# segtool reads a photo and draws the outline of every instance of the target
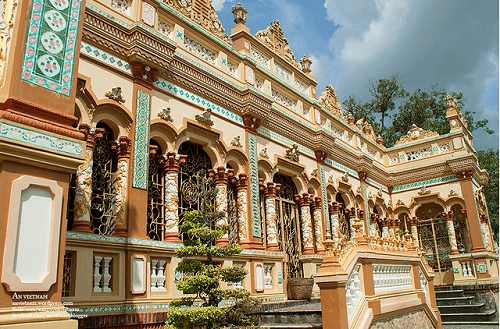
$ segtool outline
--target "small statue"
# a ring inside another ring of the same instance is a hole
[[[270,157],[268,156],[267,152],[267,148],[264,148],[260,151],[259,156],[266,159]]]
[[[159,117],[164,120],[169,122],[173,122],[173,118],[171,116],[171,109],[169,108],[165,108],[167,109],[162,109],[158,115],[158,117]]]
[[[122,91],[121,87],[114,87],[109,91],[105,93],[105,96],[112,100],[114,100],[118,102],[119,103],[124,103],[125,101],[122,95]]]
[[[295,162],[298,162],[299,160],[298,144],[293,144],[290,148],[286,150],[286,154],[285,156],[286,158]]]
[[[346,182],[346,184],[349,180],[349,175],[347,171],[346,171],[341,178],[343,182]]]
[[[241,141],[241,137],[240,136],[236,136],[232,139],[231,143],[231,147],[232,146],[240,148],[242,147]]]
[[[197,121],[206,126],[209,127],[213,126],[214,123],[211,118],[211,111],[210,109],[206,109],[201,115],[196,115],[195,117],[196,121]]]

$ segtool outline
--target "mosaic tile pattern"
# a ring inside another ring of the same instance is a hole
[[[449,176],[440,177],[422,181],[415,182],[407,184],[400,185],[394,186],[392,191],[393,193],[398,192],[402,192],[402,191],[414,189],[423,187],[424,186],[428,187],[434,185],[444,183],[452,182],[458,180],[457,176],[451,175]]]
[[[349,173],[351,175],[356,178],[359,178],[358,175],[357,171],[351,168],[337,162],[331,159],[326,159],[325,162],[325,164],[333,168],[340,170],[340,171]]]
[[[149,153],[149,137],[150,115],[150,100],[151,96],[142,90],[139,90],[137,94],[136,108],[135,131],[133,170],[133,187],[143,189],[147,189],[148,179]]]
[[[211,102],[195,94],[190,92],[163,79],[158,79],[160,80],[155,81],[155,85],[159,88],[173,95],[181,98],[191,103],[201,107],[205,109],[209,109],[215,114],[217,114],[229,120],[239,124],[243,125],[243,118],[239,115],[222,107]]]
[[[83,157],[83,148],[81,143],[67,139],[50,135],[43,132],[31,130],[29,128],[20,126],[5,122],[0,122],[0,137],[12,141],[17,142],[37,148],[57,153],[65,154],[74,156]]]
[[[259,238],[262,236],[261,227],[261,221],[259,201],[259,191],[258,168],[257,141],[254,133],[248,132],[248,149],[249,161],[250,183],[250,196],[252,220],[253,236]]]
[[[80,15],[80,0],[33,0],[26,42],[21,79],[65,96],[69,96],[71,92],[75,53]]]
[[[323,165],[320,165],[319,172],[320,170],[320,181],[322,198],[322,202],[323,216],[325,216],[325,218],[328,218],[328,223],[330,220],[330,218],[328,210],[328,204],[327,206],[328,200],[327,195],[327,191],[326,186],[327,188],[326,174],[325,169]],[[327,226],[330,227],[330,225]]]
[[[121,71],[128,74],[131,74],[131,70],[128,62],[89,44],[84,42],[81,43],[80,53],[89,57]]]

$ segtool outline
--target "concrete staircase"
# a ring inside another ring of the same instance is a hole
[[[473,328],[494,326],[498,327],[498,320],[496,312],[496,309],[487,309],[487,308],[484,302],[476,302],[474,296],[464,294],[464,290],[451,286],[447,286],[445,287],[436,287],[436,300],[441,316],[443,323],[446,327],[463,326],[470,326]]]
[[[289,301],[285,303],[271,304],[263,305],[258,311],[254,313],[258,318],[260,328],[269,329],[322,329],[321,310],[321,306],[319,300],[313,300],[309,301]]]

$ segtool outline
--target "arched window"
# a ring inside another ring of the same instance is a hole
[[[148,217],[147,230],[149,238],[155,240],[163,240],[165,228],[165,184],[164,173],[162,163],[163,157],[160,145],[155,141],[151,139],[150,146],[148,188],[148,204],[147,215]]]
[[[115,201],[116,197],[115,188],[115,177],[114,173],[117,168],[117,158],[114,146],[115,139],[112,131],[106,124],[100,123],[97,126],[95,145],[93,152],[92,183],[91,210],[91,226],[94,233],[102,235],[111,235],[114,231],[116,224],[116,218]]]
[[[300,265],[299,259],[301,252],[300,225],[298,208],[294,200],[294,198],[297,193],[296,187],[291,177],[279,174],[275,174],[273,178],[273,182],[281,185],[280,189],[276,197],[276,210],[278,217],[278,243],[281,250],[285,251],[289,259],[288,268],[289,275],[294,276],[302,276],[302,269]]]
[[[183,212],[190,210],[197,210],[200,204],[198,186],[196,179],[196,175],[201,174],[207,175],[208,170],[212,168],[212,164],[209,156],[203,149],[201,145],[188,142],[183,142],[179,148],[178,153],[180,154],[187,155],[187,160],[181,167],[179,173],[179,216],[182,217]]]
[[[339,214],[339,231],[340,237],[344,237],[345,239],[350,240],[351,238],[351,233],[350,216],[348,211],[346,207],[346,202],[344,198],[340,192],[337,194],[335,199],[338,204],[339,208],[338,212]]]

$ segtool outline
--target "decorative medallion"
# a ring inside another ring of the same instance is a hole
[[[298,145],[296,144],[292,144],[286,151],[285,158],[295,162],[299,162],[299,156]]]
[[[267,153],[267,148],[263,148],[259,153],[259,156],[262,158],[268,159],[269,157]]]
[[[21,79],[63,95],[69,96],[71,91],[77,38],[80,15],[80,0],[37,0],[33,0],[23,62]]]

